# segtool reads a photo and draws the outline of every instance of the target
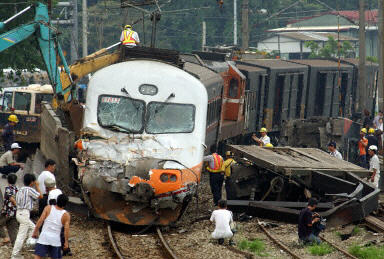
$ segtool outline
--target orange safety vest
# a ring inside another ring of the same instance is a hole
[[[223,169],[224,161],[222,157],[216,153],[213,153],[212,155],[214,159],[214,168],[210,168],[210,166],[207,167],[207,170],[210,172],[214,173],[223,172]]]
[[[125,45],[131,45],[135,44],[136,46],[136,42],[135,40],[132,36],[134,32],[133,30],[124,30],[124,38],[122,44]]]

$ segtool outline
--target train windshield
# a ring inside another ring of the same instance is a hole
[[[145,105],[144,101],[127,97],[106,95],[101,95],[99,98],[98,110],[97,113],[98,117],[98,121],[101,126],[112,130],[130,133],[138,133],[142,131],[144,127],[143,126],[144,117]]]
[[[147,133],[153,134],[172,133],[189,133],[193,131],[194,127],[195,110],[195,106],[190,104],[180,104],[160,102],[150,102],[147,107],[147,116],[145,129]]]

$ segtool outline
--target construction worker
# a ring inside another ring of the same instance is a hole
[[[13,114],[10,114],[8,118],[8,122],[4,127],[2,134],[3,146],[4,144],[5,151],[11,150],[11,146],[13,142],[14,144],[14,127],[19,121],[17,116]]]
[[[232,171],[232,165],[236,164],[236,162],[234,159],[234,155],[231,151],[227,151],[226,154],[226,159],[224,162],[224,170],[225,184],[225,188],[227,197],[227,201],[229,198],[228,198],[230,191],[230,179]]]
[[[122,44],[123,45],[127,47],[134,47],[138,45],[139,45],[140,41],[139,38],[138,33],[132,30],[132,26],[130,25],[126,25],[125,24],[124,29],[121,34],[120,40]]]
[[[365,138],[365,136],[367,132],[366,128],[362,128],[360,132],[360,139],[358,143],[358,150],[359,158],[358,165],[362,167],[368,169],[367,160],[366,153],[367,155],[366,148],[368,145],[368,139]]]
[[[204,157],[203,160],[204,162],[208,162],[208,166],[206,168],[209,173],[209,179],[211,190],[213,196],[214,204],[216,207],[218,205],[218,201],[221,199],[222,195],[222,187],[224,180],[224,159],[220,155],[216,153],[212,153],[212,154]]]
[[[270,139],[267,135],[267,129],[263,127],[263,128],[260,129],[261,138],[258,138],[255,133],[254,135],[253,133],[252,138],[255,142],[256,141],[259,146],[264,146],[269,143],[270,143]]]
[[[368,133],[368,135],[366,137],[368,141],[368,146],[367,144],[366,150],[368,153],[368,148],[374,145],[375,146],[377,147],[378,145],[378,140],[376,136],[375,135],[375,129],[373,128],[369,128]],[[367,161],[371,158],[369,157],[371,156],[367,155]]]
[[[341,160],[343,159],[341,154],[336,148],[336,143],[333,141],[331,141],[328,145],[328,149],[330,153],[330,155]]]
[[[370,158],[369,166],[369,170],[371,173],[371,174],[368,180],[370,182],[377,188],[379,188],[380,170],[380,165],[378,157],[376,153],[377,153],[377,146],[373,145],[369,147],[368,151]]]

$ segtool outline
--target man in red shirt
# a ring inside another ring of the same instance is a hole
[[[362,128],[360,132],[360,139],[358,143],[359,161],[359,166],[363,167],[368,169],[368,166],[366,156],[366,148],[368,145],[368,140],[365,136],[367,132],[366,128]]]

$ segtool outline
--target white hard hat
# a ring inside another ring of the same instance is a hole
[[[46,188],[52,188],[56,186],[56,184],[55,179],[49,177],[44,180],[44,184]]]
[[[377,151],[377,146],[375,145],[371,145],[369,148],[369,150]]]
[[[18,143],[14,143],[11,145],[11,149],[21,149],[21,148]]]

